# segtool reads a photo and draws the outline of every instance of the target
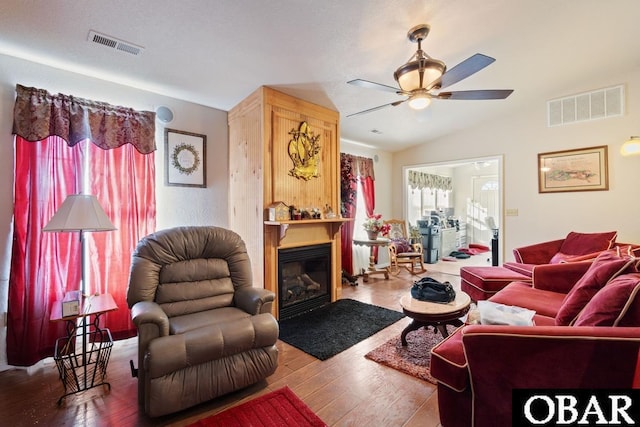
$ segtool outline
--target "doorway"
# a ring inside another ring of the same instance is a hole
[[[491,240],[493,236],[492,228],[495,227],[491,221],[492,218],[495,224],[499,223],[499,211],[500,213],[499,200],[500,200],[498,175],[490,175],[486,176],[472,176],[472,197],[468,199],[467,212],[467,233],[468,243],[476,243],[491,247]]]
[[[503,173],[502,156],[492,157],[460,160],[405,167],[403,172],[405,188],[404,216],[410,224],[415,225],[417,220],[431,220],[432,215],[439,216],[443,227],[455,227],[455,248],[468,248],[470,243],[490,248],[494,228],[498,229],[502,223],[502,208],[503,192],[502,177]],[[439,177],[450,178],[451,185],[449,190],[427,188],[412,188],[409,182],[409,170]],[[472,257],[480,265],[491,265],[491,252],[486,256]],[[498,257],[502,260],[502,229],[498,235]],[[446,247],[447,253],[441,253],[439,258],[449,255],[450,247]]]

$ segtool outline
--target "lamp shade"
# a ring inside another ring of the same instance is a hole
[[[95,196],[83,194],[78,194],[74,195],[69,195],[47,224],[43,229],[44,232],[60,232],[83,231],[110,231],[116,229],[106,214]]]
[[[636,136],[631,136],[630,139],[625,142],[622,146],[620,150],[621,155],[626,156],[640,155],[640,137]]]
[[[410,92],[422,89],[426,91],[432,88],[433,84],[440,78],[446,69],[445,64],[441,61],[425,57],[421,57],[403,65],[394,72],[394,77],[403,91]]]
[[[416,110],[420,110],[425,108],[429,106],[431,102],[431,98],[426,94],[418,93],[418,94],[411,96],[409,100],[409,105],[412,109]]]

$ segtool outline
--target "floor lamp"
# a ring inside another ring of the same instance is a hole
[[[88,377],[88,362],[92,357],[87,355],[87,335],[88,329],[86,317],[81,315],[80,309],[86,314],[88,307],[80,306],[81,297],[86,293],[85,262],[85,248],[84,233],[88,231],[110,231],[116,229],[106,214],[95,196],[83,194],[69,195],[44,228],[42,232],[79,232],[81,257],[81,270],[80,297],[66,302],[71,304],[67,306],[62,302],[62,317],[72,316],[71,319],[75,319],[75,316],[81,316],[82,339],[82,362],[81,366],[83,370],[82,383],[75,375],[77,392],[94,386],[94,381]],[[69,327],[72,322],[68,321],[68,335],[67,343],[60,354],[69,355],[68,346],[72,344],[71,335],[76,336],[77,325]],[[65,392],[67,391],[65,384]]]
[[[83,296],[86,292],[85,261],[85,251],[84,232],[105,231],[117,230],[106,214],[95,196],[84,194],[76,194],[74,195],[69,195],[47,224],[43,229],[44,232],[79,232],[79,236],[81,244],[81,282],[79,290]]]

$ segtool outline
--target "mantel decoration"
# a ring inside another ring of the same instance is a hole
[[[206,135],[197,134],[165,128],[165,184],[169,186],[202,187],[206,187]]]
[[[292,137],[288,146],[288,152],[294,166],[289,172],[289,175],[306,180],[319,176],[318,168],[320,160],[319,152],[321,148],[319,144],[320,135],[315,135],[308,124],[304,121],[300,123],[299,130],[292,129],[289,133]]]
[[[608,190],[608,157],[607,146],[598,146],[585,148],[543,153],[538,154],[539,193],[587,191]]]
[[[366,230],[369,240],[377,240],[379,233],[384,235],[388,233],[390,229],[390,225],[383,222],[381,214],[374,214],[366,219],[362,227]]]

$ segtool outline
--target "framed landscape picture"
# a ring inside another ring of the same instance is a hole
[[[539,193],[562,192],[608,190],[608,157],[607,146],[588,147],[588,148],[542,153],[538,154]]]
[[[206,135],[204,135],[165,128],[165,184],[169,186],[202,187],[206,187]]]

